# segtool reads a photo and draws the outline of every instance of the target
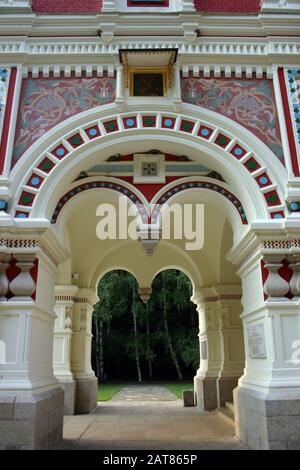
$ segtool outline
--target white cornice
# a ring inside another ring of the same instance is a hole
[[[300,0],[262,0],[261,11],[264,12],[287,13],[299,13],[300,11]]]
[[[30,12],[31,10],[31,0],[0,0],[0,13],[7,12]]]
[[[180,12],[182,13],[156,14],[123,14],[113,13],[86,15],[49,15],[23,14],[0,14],[0,34],[4,35],[49,36],[95,36],[100,29],[111,29],[111,37],[116,36],[183,36],[187,30],[191,29],[200,31],[201,36],[244,37],[264,37],[268,35],[276,35],[295,36],[299,35],[300,25],[300,15],[282,14],[238,15],[204,15]],[[194,39],[190,35],[189,39]]]
[[[129,38],[113,38],[111,42],[107,43],[101,38],[53,38],[0,37],[0,60],[2,64],[23,64],[25,68],[35,67],[38,74],[37,67],[52,66],[84,66],[91,65],[95,68],[101,66],[108,69],[118,63],[118,55],[119,49],[151,49],[178,48],[179,56],[178,60],[185,74],[192,70],[196,76],[199,70],[209,71],[204,66],[219,67],[230,76],[231,72],[239,63],[250,77],[252,73],[251,67],[259,73],[266,71],[264,67],[269,67],[273,64],[299,64],[300,46],[300,38],[286,37],[252,38],[241,39],[229,38],[221,39],[217,37],[208,38],[200,37],[192,44],[187,44],[183,37],[159,37]],[[237,74],[241,73],[237,69]]]

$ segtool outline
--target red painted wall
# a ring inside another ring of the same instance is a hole
[[[102,7],[102,0],[39,0],[33,0],[33,11],[40,13],[62,14],[65,13],[92,13],[99,12]]]
[[[54,14],[73,13],[95,13],[100,11],[102,6],[102,0],[33,0],[33,11],[40,13],[50,13]],[[195,6],[197,10],[205,12],[228,13],[259,13],[261,0],[239,0],[238,2],[235,0],[195,0]],[[164,3],[160,7],[168,6],[170,0],[164,0]],[[133,4],[131,0],[128,0],[128,6],[138,6]],[[147,6],[147,1],[145,0],[145,4],[140,4],[140,6]]]
[[[200,11],[208,12],[233,13],[258,13],[260,10],[260,6],[261,0],[238,0],[240,1],[232,0],[195,0],[195,8]]]

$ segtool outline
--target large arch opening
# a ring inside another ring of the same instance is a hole
[[[20,193],[15,195],[15,215],[25,226],[38,219],[52,221],[49,230],[64,249],[66,259],[59,265],[56,280],[56,322],[54,338],[54,373],[65,390],[65,411],[69,414],[91,413],[97,404],[98,383],[91,364],[93,306],[99,301],[96,295],[99,279],[113,270],[125,270],[134,276],[141,296],[148,300],[157,274],[175,268],[189,276],[193,289],[192,298],[198,312],[200,329],[199,342],[195,347],[200,349],[200,359],[194,381],[194,409],[201,413],[217,409],[232,401],[233,390],[243,372],[244,360],[243,332],[240,319],[242,290],[235,268],[227,259],[227,254],[232,247],[237,245],[249,229],[249,224],[260,219],[271,218],[282,213],[281,199],[282,191],[276,162],[266,177],[259,143],[254,154],[246,140],[238,141],[231,132],[225,148],[211,140],[201,139],[197,133],[189,134],[179,129],[182,116],[177,115],[172,122],[177,123],[172,132],[161,127],[154,130],[138,129],[134,132],[123,130],[113,136],[108,133],[97,141],[87,141],[81,146],[70,151],[60,162],[52,153],[60,145],[57,140],[47,151],[47,157],[56,164],[44,179],[44,169],[36,172],[43,180],[42,184],[32,192],[35,196],[32,204],[19,206]],[[158,238],[149,251],[147,243],[153,241],[151,237],[146,240],[118,236],[120,216],[119,196],[126,194],[126,208],[135,208],[137,202],[142,203],[149,217],[152,203],[159,204],[162,215],[167,204],[178,205],[182,213],[186,205],[204,205],[203,245],[194,250],[186,249],[188,239],[185,232],[179,239],[172,228],[168,239]],[[166,174],[165,183],[155,185],[134,184],[133,152],[142,154],[154,149],[170,157],[165,165],[181,166],[178,174]],[[99,204],[111,207],[116,216],[116,236],[99,239],[97,232]],[[114,171],[106,172],[97,166],[115,164],[112,155],[118,155],[117,165],[132,168],[130,176]],[[27,181],[45,156],[40,155],[24,173],[24,191],[29,192]],[[236,146],[245,151],[240,160],[233,155]],[[269,203],[267,198],[268,190],[277,193],[274,201]],[[200,170],[188,172],[189,165],[201,166]],[[261,186],[259,177],[267,179],[267,188]],[[200,131],[201,123],[194,119],[195,130]],[[247,162],[258,163],[255,173]],[[214,139],[221,132],[215,122]],[[16,167],[14,171],[16,178],[20,169]],[[17,217],[23,211],[28,217]]]
[[[186,239],[175,239],[172,229],[169,240],[160,239],[151,255],[147,254],[141,241],[126,239],[111,239],[99,240],[96,231],[97,220],[95,216],[99,204],[109,204],[115,208],[118,221],[119,214],[119,193],[112,187],[91,187],[90,190],[83,191],[68,200],[61,210],[56,225],[60,238],[64,240],[70,253],[70,259],[60,266],[56,285],[72,284],[80,291],[89,290],[96,294],[99,281],[117,270],[124,270],[135,278],[138,294],[151,305],[151,289],[159,276],[168,269],[177,269],[190,279],[192,290],[192,299],[198,311],[200,327],[200,336],[193,348],[200,348],[201,356],[194,379],[195,402],[200,410],[211,410],[225,406],[226,402],[232,402],[232,393],[243,371],[244,363],[243,332],[240,319],[242,294],[240,282],[234,267],[225,257],[245,227],[236,206],[217,192],[204,187],[192,187],[174,194],[169,198],[170,203],[183,207],[194,204],[204,204],[204,243],[203,248],[191,251],[185,249]],[[136,373],[136,361],[134,357],[131,361],[131,377]],[[147,378],[148,363],[144,360],[144,371],[141,375]],[[120,180],[107,177],[108,182],[115,181],[120,184],[125,184]],[[156,199],[162,198],[163,191],[156,193]],[[176,367],[170,363],[169,368],[176,374]],[[137,192],[136,188],[127,183],[127,187]],[[129,201],[128,207],[134,206],[133,201]],[[113,375],[110,368],[108,375],[116,379]],[[190,178],[185,178],[182,182],[187,183]],[[82,410],[81,406],[75,406],[77,410]],[[225,185],[221,180],[217,184]],[[144,197],[140,191],[140,199]],[[120,370],[124,368],[120,362]],[[86,185],[87,178],[82,183]]]

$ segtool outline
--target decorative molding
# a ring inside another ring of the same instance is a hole
[[[170,198],[179,193],[186,190],[195,190],[200,189],[213,191],[223,196],[234,205],[238,212],[242,223],[243,224],[247,225],[248,223],[245,211],[239,199],[231,192],[220,183],[212,182],[208,180],[197,180],[195,177],[195,181],[180,183],[180,181],[175,183],[174,187],[167,190],[156,202],[157,205],[163,206]]]
[[[45,151],[32,169],[32,173],[19,187],[19,191],[16,196],[15,217],[20,218],[28,218],[40,189],[53,169],[65,158],[72,158],[73,152],[86,145],[92,140],[101,139],[110,134],[117,134],[121,132],[129,132],[140,129],[153,129],[181,133],[185,135],[192,134],[194,138],[208,142],[225,151],[229,158],[235,158],[252,176],[260,191],[272,219],[284,218],[285,205],[283,205],[276,187],[266,169],[260,165],[250,149],[239,142],[233,135],[229,135],[218,127],[209,125],[202,121],[187,116],[170,113],[137,113],[121,114],[100,119],[76,129],[53,144]],[[260,181],[261,177],[266,178],[267,184],[262,185]],[[72,139],[77,136],[81,137],[73,143]]]
[[[116,66],[113,64],[106,64],[104,63],[100,65],[84,64],[77,63],[75,64],[55,64],[51,65],[47,64],[35,65],[27,65],[22,67],[22,77],[26,79],[29,75],[33,78],[49,78],[50,76],[54,78],[69,78],[72,76],[79,78],[83,77],[90,78],[96,76],[100,78],[105,76],[105,75],[109,78],[115,78]]]
[[[278,251],[282,251],[286,253],[287,251],[300,250],[300,239],[292,238],[294,239],[281,239],[265,240],[260,243],[260,248],[263,253]]]
[[[203,73],[203,78],[220,78],[222,74],[227,78],[235,77],[240,79],[243,75],[247,78],[255,78],[260,79],[264,77],[264,75],[269,79],[273,78],[274,69],[272,65],[248,64],[209,64],[204,63],[198,64],[182,64],[183,60],[181,63],[181,69],[183,77],[187,77],[191,76],[199,78],[200,73]],[[210,45],[205,53],[209,54],[208,50],[214,48]],[[249,49],[248,47],[244,47],[245,51]],[[218,48],[216,47],[215,53],[217,53]]]
[[[35,239],[0,239],[0,246],[1,248],[16,249],[38,248],[40,245],[40,241]]]
[[[152,293],[152,288],[144,287],[140,287],[142,288],[138,288],[138,293],[140,296],[140,297],[144,304],[148,304],[147,303],[149,300]]]
[[[170,198],[187,190],[203,190],[216,192],[227,199],[234,207],[238,213],[242,224],[248,224],[246,215],[242,205],[238,198],[231,192],[227,188],[225,184],[213,182],[208,178],[200,180],[194,178],[189,182],[177,180],[174,182],[173,186],[168,188],[159,198],[155,195],[150,204],[154,202],[157,207],[152,214],[152,218],[151,223],[156,225],[159,212]],[[100,189],[101,190],[106,189],[115,191],[127,197],[129,201],[137,205],[143,225],[149,223],[151,205],[146,207],[143,203],[138,195],[134,191],[134,186],[132,190],[128,189],[128,184],[125,188],[123,180],[109,180],[109,179],[97,181],[93,179],[82,183],[73,187],[60,199],[54,211],[52,218],[52,224],[57,223],[59,215],[64,207],[71,199],[84,192],[90,190]],[[160,237],[156,235],[154,239],[149,238],[149,234],[147,230],[146,234],[141,234],[140,238],[141,242],[145,241],[145,245],[152,244],[153,240],[158,241]]]
[[[89,190],[100,189],[105,189],[112,190],[116,191],[124,196],[128,197],[129,200],[135,204],[142,206],[143,203],[137,195],[122,184],[123,183],[120,179],[120,182],[116,183],[112,181],[94,181],[82,183],[73,188],[69,191],[61,198],[57,204],[53,213],[51,222],[53,224],[57,223],[58,217],[66,203],[70,200],[77,195]],[[147,217],[144,213],[145,220],[144,218],[145,224],[147,221]]]
[[[290,13],[295,13],[299,14],[300,12],[300,4],[299,0],[262,0],[261,8],[261,12],[264,13],[287,13],[292,14]]]
[[[62,295],[56,295],[55,297],[55,301],[58,302],[74,302],[74,296]]]
[[[115,37],[108,43],[101,38],[93,39],[81,37],[75,40],[63,38],[59,40],[55,38],[51,39],[31,38],[24,40],[8,37],[0,37],[0,57],[4,62],[14,61],[18,58],[19,63],[25,62],[24,67],[24,76],[31,71],[35,74],[39,72],[47,74],[50,66],[57,73],[64,71],[68,72],[70,67],[77,68],[78,72],[86,67],[94,67],[97,73],[101,74],[101,66],[95,66],[95,59],[106,67],[116,67],[120,49],[138,50],[165,49],[172,49],[177,48],[181,65],[197,72],[198,68],[207,74],[209,70],[216,75],[222,71],[234,74],[238,77],[243,71],[250,76],[254,74],[259,78],[265,72],[270,79],[272,75],[272,63],[277,62],[284,63],[286,57],[286,62],[297,62],[300,51],[300,40],[296,37],[292,39],[284,37],[269,38],[265,39],[261,38],[233,38],[201,37],[196,39],[192,44],[185,41],[184,37],[167,37],[159,36],[154,39],[145,38],[142,42],[138,37],[134,42],[131,37]]]
[[[11,13],[11,12],[15,13],[24,12],[31,12],[31,7],[32,1],[30,0],[0,0],[0,12],[3,14],[7,12],[7,13]]]
[[[28,238],[16,239],[2,238],[0,241],[0,248],[5,249],[5,253],[18,253],[24,251],[28,253],[36,252],[40,250],[48,257],[57,268],[58,265],[58,261],[51,253],[42,240],[32,238],[32,239]]]
[[[229,300],[235,301],[239,301],[242,299],[242,295],[240,294],[223,294],[225,295],[213,296],[207,296],[203,297],[204,304],[205,303],[209,303],[220,302]]]

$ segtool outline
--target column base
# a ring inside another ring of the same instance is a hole
[[[218,404],[217,403],[217,377],[208,377],[194,376],[194,388],[195,398],[197,406],[202,410],[207,411],[211,411],[217,408]]]
[[[56,377],[59,382],[61,388],[63,389],[64,393],[64,414],[67,415],[73,415],[75,414],[75,410],[76,388],[76,381],[71,377],[56,376]]]
[[[77,384],[76,387],[76,395],[75,408],[76,414],[88,414],[92,412],[96,408],[97,404],[98,384],[98,380],[95,376],[88,378],[76,379]]]
[[[240,377],[221,377],[217,379],[218,399],[218,406],[223,407],[224,407],[226,402],[233,402],[233,390],[237,387],[238,383],[238,381]]]
[[[237,387],[234,391],[234,402],[236,433],[237,437],[252,449],[263,450],[279,450],[283,449],[300,450],[300,391],[282,392],[271,392],[267,395],[253,390],[242,387]]]
[[[55,389],[35,395],[28,395],[24,396],[20,395],[0,396],[0,449],[29,450],[42,449],[40,450],[52,449],[61,442],[63,434],[63,422],[64,392],[60,387]]]

